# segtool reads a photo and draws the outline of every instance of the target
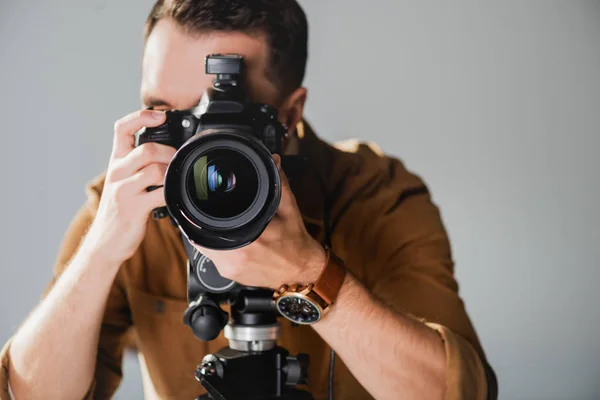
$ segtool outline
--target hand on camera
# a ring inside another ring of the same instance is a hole
[[[163,187],[147,193],[146,188],[150,186],[162,186],[167,167],[175,153],[175,148],[150,142],[134,149],[134,134],[143,127],[154,127],[163,123],[166,115],[161,111],[142,110],[128,115],[115,122],[113,146],[103,191],[96,217],[85,240],[92,241],[91,246],[106,262],[119,265],[134,254],[144,237],[149,216],[153,209],[165,205]]]
[[[325,267],[326,255],[324,248],[310,236],[306,229],[294,195],[291,191],[286,177],[281,167],[281,158],[277,155],[273,155],[274,159],[277,164],[282,184],[282,191],[280,204],[276,214],[260,237],[249,245],[235,250],[212,250],[196,246],[200,252],[212,260],[222,276],[235,281],[243,285],[276,289],[285,284],[301,283],[306,284],[315,282],[321,271]]]

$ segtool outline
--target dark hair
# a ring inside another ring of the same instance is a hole
[[[305,14],[296,0],[157,0],[146,21],[144,38],[147,39],[157,22],[163,18],[171,18],[188,33],[195,34],[218,31],[227,32],[240,32],[265,35],[269,49],[266,74],[279,90],[281,97],[283,97],[302,85],[306,69],[308,37],[308,26]]]

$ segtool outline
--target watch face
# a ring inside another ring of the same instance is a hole
[[[316,322],[321,318],[321,313],[318,307],[309,300],[300,297],[290,296],[284,296],[277,301],[277,306],[279,311],[283,316],[292,321],[299,324],[311,324]]]

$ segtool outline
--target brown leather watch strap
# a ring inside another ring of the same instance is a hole
[[[329,247],[325,247],[327,258],[326,265],[313,287],[313,291],[329,305],[333,304],[340,290],[346,275],[346,270],[343,261],[336,256]]]

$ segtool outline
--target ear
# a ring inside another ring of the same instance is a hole
[[[296,126],[303,118],[303,111],[307,96],[307,88],[301,87],[295,90],[283,100],[282,104],[278,111],[278,118],[281,123],[286,125],[290,134],[293,134]]]

